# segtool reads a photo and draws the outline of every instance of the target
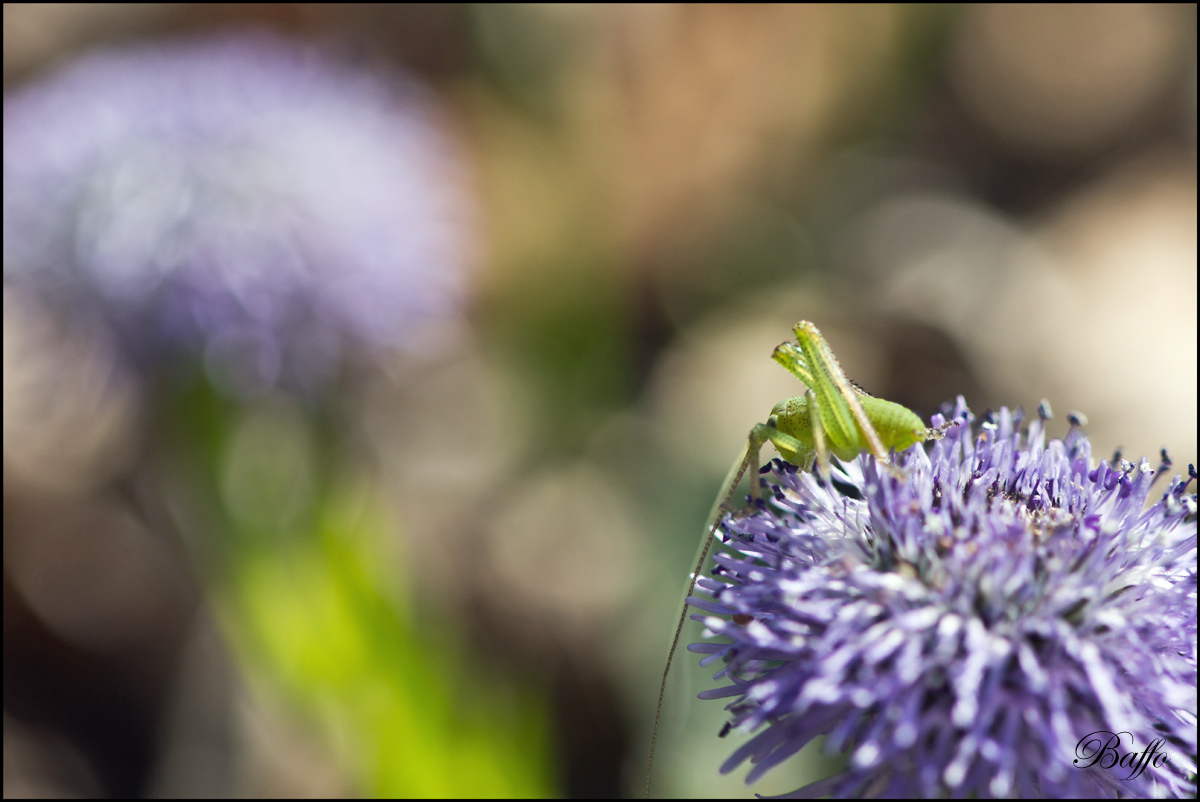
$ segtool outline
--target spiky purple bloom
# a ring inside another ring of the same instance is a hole
[[[726,662],[716,676],[728,684],[701,694],[702,698],[732,697],[730,726],[754,735],[720,767],[726,773],[750,758],[749,783],[825,733],[827,750],[849,755],[845,771],[794,792],[798,797],[991,797],[1194,796],[1196,741],[1196,496],[1184,493],[1195,472],[1173,479],[1153,506],[1144,506],[1152,485],[1167,469],[1105,460],[1093,467],[1088,439],[1076,425],[1063,440],[1046,440],[1043,419],[1021,430],[1021,414],[1006,411],[977,422],[960,399],[952,415],[963,422],[927,449],[916,447],[902,457],[908,480],[896,480],[865,457],[836,469],[830,487],[780,461],[773,462],[772,500],[724,522],[726,541],[738,554],[719,554],[713,576],[697,583],[712,600],[689,600],[712,615],[692,616],[732,643],[702,642],[688,648]],[[1156,745],[1168,762],[1136,769],[1086,766],[1098,745],[1076,745],[1098,731],[1121,733],[1121,754]]]
[[[4,98],[4,273],[6,285],[32,290],[70,309],[80,304],[98,307],[135,357],[196,355],[255,386],[319,380],[332,370],[346,351],[361,346],[413,346],[429,323],[456,314],[462,302],[470,247],[464,186],[431,97],[409,79],[343,66],[307,46],[266,35],[236,35],[107,51],[88,56]]]

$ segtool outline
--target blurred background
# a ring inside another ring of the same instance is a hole
[[[548,6],[116,4],[4,5],[4,791],[6,796],[639,796],[659,679],[705,514],[748,429],[800,386],[768,357],[800,318],[818,324],[855,382],[926,416],[961,393],[974,410],[1051,402],[1060,435],[1069,409],[1085,411],[1097,453],[1152,458],[1165,446],[1179,472],[1196,459],[1196,23],[1194,6]],[[671,689],[654,781],[654,795],[748,795],[741,776],[716,774],[738,738],[715,739],[723,717]],[[751,790],[779,794],[833,770],[808,751]]]

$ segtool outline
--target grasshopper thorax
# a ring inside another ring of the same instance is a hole
[[[805,451],[799,452],[777,443],[776,448],[784,459],[790,463],[806,468],[811,465],[813,444],[812,425],[807,401],[804,396],[793,396],[777,403],[773,408],[769,420],[776,429],[797,439],[806,447]]]

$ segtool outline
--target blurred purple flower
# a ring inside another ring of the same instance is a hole
[[[467,197],[451,149],[442,137],[432,99],[409,80],[355,70],[324,58],[309,47],[265,35],[241,35],[96,53],[4,98],[4,276],[8,285],[25,285],[65,303],[97,303],[133,357],[143,359],[194,353],[233,384],[253,388],[282,383],[312,384],[329,377],[347,351],[357,346],[415,347],[428,324],[457,314],[463,300],[470,250]]]
[[[733,697],[730,726],[747,733],[766,726],[727,760],[722,773],[751,758],[750,783],[821,734],[828,734],[826,749],[850,754],[846,770],[794,792],[797,797],[991,797],[1194,796],[1196,740],[1196,496],[1184,494],[1195,473],[1173,479],[1157,503],[1145,507],[1148,492],[1169,466],[1102,461],[1093,469],[1089,441],[1076,425],[1064,439],[1046,442],[1042,418],[1020,431],[1021,414],[1005,411],[976,423],[961,398],[952,414],[965,422],[928,450],[913,448],[907,456],[908,481],[896,481],[866,458],[845,464],[826,488],[812,475],[776,460],[772,502],[725,520],[726,541],[741,554],[719,554],[714,575],[697,583],[712,600],[693,598],[689,602],[713,615],[692,616],[732,643],[699,643],[688,647],[726,665],[716,674],[731,684],[702,693],[701,698]],[[1121,754],[1156,746],[1169,760],[1136,774],[1131,768],[1087,766],[1099,744],[1084,737],[1099,731],[1119,733]]]

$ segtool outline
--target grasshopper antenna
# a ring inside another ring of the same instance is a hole
[[[731,499],[752,458],[757,462],[757,448],[752,449],[756,452],[752,457],[751,453],[752,445],[748,442],[728,473],[706,522],[707,535],[698,560],[692,573],[685,596],[683,609],[680,614],[672,641],[660,686],[646,772],[645,796],[649,799],[651,774],[666,685],[672,663],[687,615],[687,598],[692,595],[701,572],[711,550],[716,530],[720,522],[720,515]]]

